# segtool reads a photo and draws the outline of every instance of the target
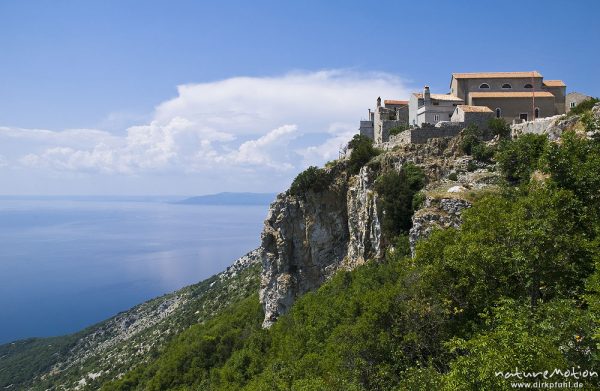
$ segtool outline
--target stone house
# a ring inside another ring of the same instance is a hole
[[[494,112],[489,108],[485,106],[458,105],[453,113],[451,118],[451,122],[458,123],[473,124],[477,126],[481,129],[487,128],[490,119],[494,118]]]
[[[565,113],[566,85],[560,80],[543,80],[543,76],[537,71],[529,72],[498,72],[476,73],[452,73],[450,85],[450,93],[464,100],[466,104],[473,106],[485,106],[491,109],[497,118],[503,118],[509,122],[519,122],[536,118],[547,117]]]
[[[376,108],[372,113],[369,109],[368,119],[360,122],[359,133],[374,140],[377,144],[388,140],[390,130],[396,127],[406,127],[408,124],[408,101],[398,100],[384,100],[384,106],[381,105],[381,98],[379,97],[376,103]]]
[[[464,100],[456,96],[448,94],[431,94],[428,86],[424,86],[423,93],[415,93],[411,94],[409,102],[409,124],[412,126],[420,127],[424,124],[435,124],[441,121],[449,121],[456,107],[464,103]]]
[[[575,107],[580,103],[584,101],[592,98],[593,97],[587,95],[576,92],[570,92],[566,97],[566,112],[568,113],[571,109]]]

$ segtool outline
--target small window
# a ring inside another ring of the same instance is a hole
[[[576,106],[576,102],[572,101],[574,102],[570,102],[570,108],[574,108]]]
[[[510,89],[513,87],[508,83],[504,83],[502,86],[503,89]]]
[[[525,84],[524,87],[526,89],[531,89],[533,88],[532,84]]]
[[[437,101],[433,101],[432,104],[435,105],[439,105],[439,102]]]
[[[485,83],[483,83],[478,87],[481,89],[488,89],[490,88],[489,84]]]
[[[539,118],[540,114],[540,109],[536,107],[534,111],[534,118]]]
[[[501,110],[500,108],[496,108],[495,110],[496,114],[496,118],[500,118],[501,116]]]
[[[435,122],[439,121],[439,116],[440,115],[436,114],[434,116],[434,121],[437,121]]]

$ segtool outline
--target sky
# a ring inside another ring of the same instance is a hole
[[[600,23],[600,2],[594,1],[379,1],[271,1],[95,0],[81,1],[51,0],[0,0],[0,194],[23,195],[198,195],[225,191],[282,192],[302,169],[337,158],[340,147],[350,139],[379,95],[384,99],[404,99],[427,83],[435,93],[447,93],[451,72],[510,71],[539,71],[548,79],[564,79],[568,90],[600,96]]]

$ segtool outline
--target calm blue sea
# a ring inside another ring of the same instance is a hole
[[[259,236],[268,206],[215,206],[171,204],[160,201],[119,200],[98,198],[70,200],[58,199],[0,199],[0,343],[33,336],[61,335],[79,330],[151,298],[202,280],[224,269],[237,258],[259,245]]]

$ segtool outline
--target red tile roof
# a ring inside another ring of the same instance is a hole
[[[384,105],[407,105],[408,103],[408,101],[404,100],[384,100]]]
[[[539,77],[543,77],[540,73],[536,71],[531,71],[529,72],[491,72],[469,73],[453,73],[451,77],[458,79],[463,79],[468,78],[472,79],[485,78],[522,78]]]
[[[536,91],[534,92],[473,92],[469,93],[471,98],[531,98],[534,94],[535,98],[554,98],[554,95],[552,93],[544,91]]]

